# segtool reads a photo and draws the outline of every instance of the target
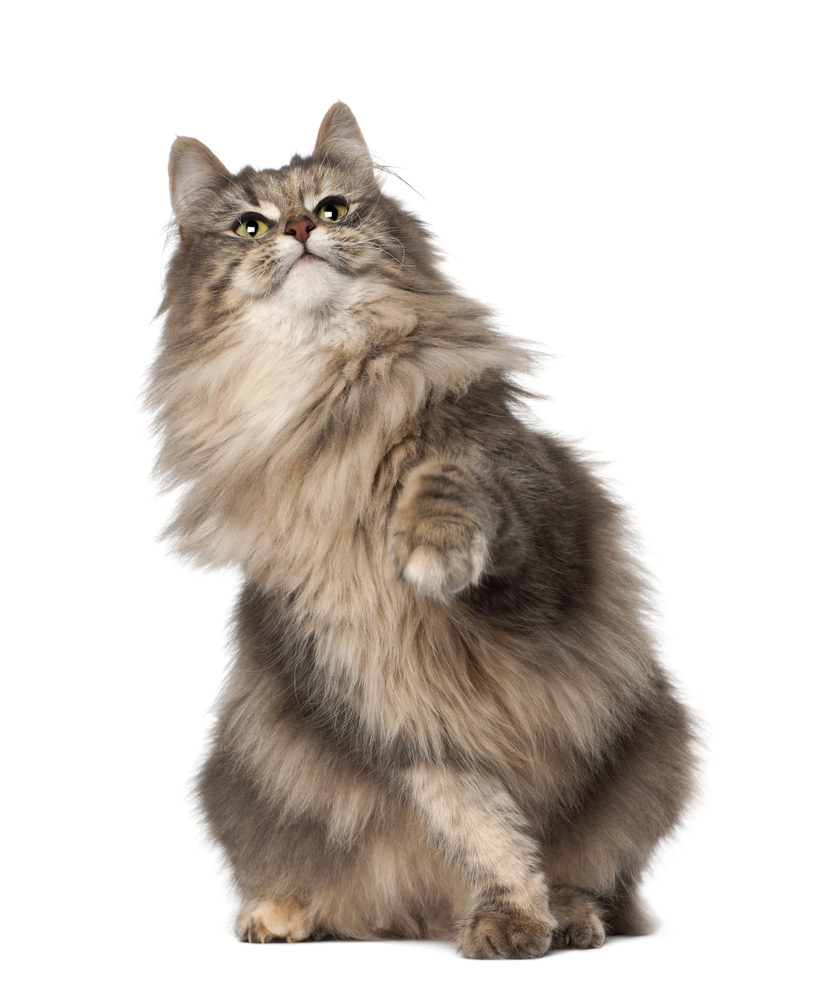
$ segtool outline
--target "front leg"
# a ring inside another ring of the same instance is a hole
[[[495,500],[485,487],[484,479],[470,463],[429,459],[411,471],[407,477],[389,524],[389,558],[399,578],[413,586],[421,593],[437,598],[451,595],[479,582],[488,565],[490,548],[495,536],[500,516]]]
[[[448,856],[462,868],[471,886],[470,910],[459,927],[458,946],[465,958],[530,958],[542,956],[550,947],[557,925],[550,911],[548,889],[540,865],[537,845],[527,831],[524,817],[508,792],[496,779],[466,771],[457,771],[427,764],[411,768],[403,776],[403,783],[423,822]]]

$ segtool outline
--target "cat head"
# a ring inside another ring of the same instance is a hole
[[[193,138],[180,137],[173,143],[169,164],[171,201],[181,242],[171,262],[166,308],[174,297],[190,299],[189,306],[211,306],[230,313],[250,302],[276,295],[290,296],[299,308],[323,308],[349,293],[351,281],[369,279],[407,289],[426,290],[447,284],[437,270],[435,254],[423,225],[380,189],[370,153],[355,118],[345,103],[332,105],[320,127],[314,150],[308,158],[296,156],[282,169],[255,170],[250,166],[233,175],[205,145]]]

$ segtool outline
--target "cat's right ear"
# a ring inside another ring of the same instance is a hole
[[[188,137],[178,137],[172,145],[169,160],[169,182],[172,208],[183,239],[187,239],[187,234],[195,206],[199,203],[206,192],[216,188],[219,181],[227,181],[231,175],[219,159],[199,140]]]

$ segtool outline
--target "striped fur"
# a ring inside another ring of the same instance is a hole
[[[365,142],[348,108],[337,103],[323,121],[314,153],[279,170],[230,172],[194,139],[177,139],[170,155],[172,202],[179,234],[162,307],[168,318],[148,394],[162,440],[158,469],[167,487],[182,489],[180,507],[168,531],[182,553],[204,564],[242,566],[247,580],[236,612],[237,657],[220,703],[214,743],[198,783],[211,834],[223,845],[243,901],[237,932],[246,940],[401,936],[452,939],[468,957],[534,957],[554,946],[597,947],[608,932],[646,932],[648,924],[635,891],[658,840],[672,829],[691,793],[691,726],[653,652],[640,571],[633,562],[619,507],[571,449],[522,423],[514,375],[530,366],[527,351],[494,331],[483,308],[460,295],[441,274],[423,226],[379,188]],[[258,239],[235,234],[242,218],[259,217],[267,229]],[[316,213],[330,198],[348,206],[343,220]],[[298,219],[311,228],[304,243],[291,228]]]

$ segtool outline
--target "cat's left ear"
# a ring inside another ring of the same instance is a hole
[[[176,220],[181,227],[186,224],[195,206],[206,192],[217,188],[219,182],[227,182],[231,175],[219,159],[202,143],[196,139],[188,137],[178,137],[172,145],[169,160],[169,177],[171,201]]]
[[[354,116],[346,104],[338,101],[329,109],[322,122],[318,133],[313,156],[331,160],[337,163],[344,163],[361,176],[364,183],[374,184],[374,171],[372,159],[363,135]]]

